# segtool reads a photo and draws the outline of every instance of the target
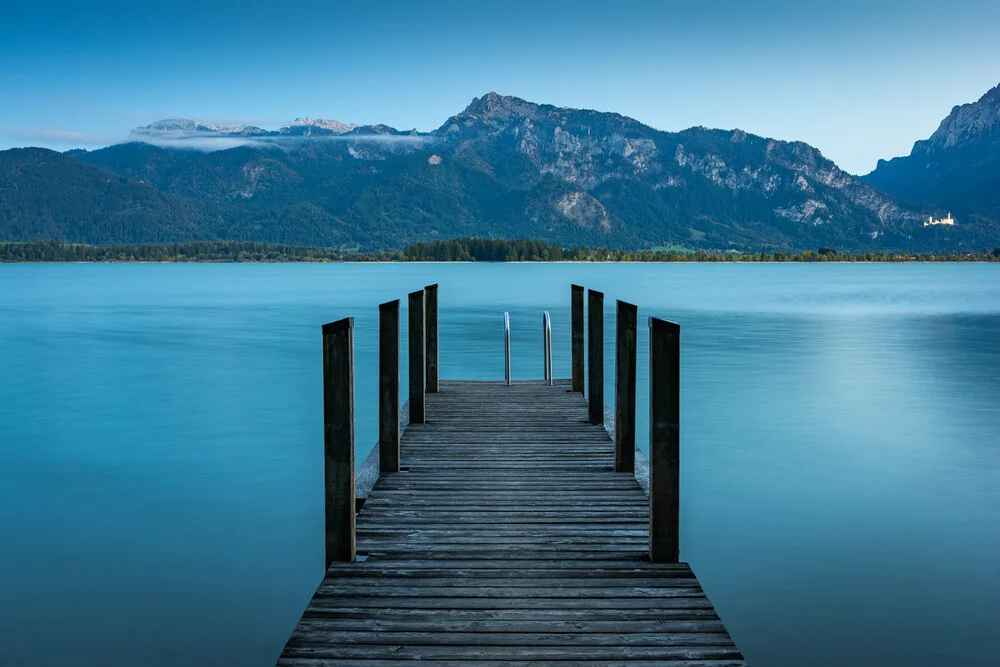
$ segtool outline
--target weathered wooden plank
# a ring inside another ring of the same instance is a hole
[[[513,631],[491,632],[483,630],[461,631],[399,631],[379,629],[371,631],[340,630],[337,621],[307,619],[300,624],[288,642],[291,647],[306,646],[310,647],[364,645],[404,645],[410,647],[426,646],[431,647],[462,646],[499,647],[548,646],[572,647],[572,652],[580,652],[580,647],[632,646],[655,647],[733,647],[732,642],[727,634],[721,632],[699,631],[690,632],[671,630],[647,633],[602,632],[572,633],[520,632]],[[706,622],[716,628],[721,624]]]
[[[375,594],[377,589],[424,589],[428,587],[447,589],[466,587],[482,588],[531,589],[534,593],[544,583],[544,590],[581,589],[600,588],[618,592],[621,588],[647,591],[652,589],[669,588],[701,588],[693,576],[664,577],[648,576],[620,577],[614,573],[589,577],[576,573],[572,576],[559,577],[548,580],[544,576],[528,577],[522,576],[511,570],[513,576],[501,577],[494,573],[476,571],[464,576],[452,576],[452,572],[435,572],[421,576],[393,572],[332,579],[329,584],[347,590],[354,587],[363,593]]]
[[[488,562],[466,561],[460,566],[449,566],[439,562],[394,560],[390,561],[365,561],[365,567],[347,568],[337,566],[341,563],[333,563],[326,574],[331,582],[335,580],[377,577],[397,577],[420,578],[451,577],[455,579],[480,578],[530,579],[540,577],[550,579],[568,579],[616,577],[623,579],[656,579],[695,578],[689,567],[679,567],[670,569],[645,567],[649,562],[637,565],[612,562],[599,562],[582,564],[565,561],[553,563],[549,561],[529,562],[492,561]]]
[[[507,548],[443,545],[432,547],[418,546],[405,546],[381,547],[375,550],[366,550],[370,559],[438,559],[453,558],[488,560],[504,559],[513,560],[559,560],[567,558],[581,561],[615,559],[625,561],[641,561],[649,558],[647,549],[630,548],[600,547],[588,550],[578,546],[553,546],[534,549],[515,546]]]
[[[617,500],[624,502],[636,502],[626,498],[627,494],[598,490],[590,492],[583,490],[555,490],[548,490],[545,495],[551,497],[554,502],[613,502]],[[532,488],[526,488],[522,490],[498,490],[493,492],[495,496],[494,501],[513,500],[520,502],[533,503],[537,506],[546,506],[545,500],[539,500],[539,494],[534,492]],[[472,503],[476,502],[489,503],[489,499],[484,498],[473,491],[457,491],[453,494],[440,493],[440,502],[456,503],[467,502]],[[423,496],[428,494],[430,490],[382,489],[376,483],[377,491],[387,496],[398,496],[397,500]]]
[[[634,480],[617,480],[613,479],[599,480],[580,479],[569,481],[541,477],[534,479],[519,479],[513,475],[480,480],[422,480],[411,474],[412,480],[393,477],[381,478],[376,484],[376,488],[387,491],[398,490],[421,491],[471,491],[490,492],[517,491],[524,488],[534,491],[545,490],[560,490],[578,493],[597,491],[632,491],[639,486]]]
[[[686,602],[695,601],[705,603],[705,608],[684,607],[663,609],[597,609],[576,607],[563,609],[436,609],[380,608],[341,606],[337,603],[351,604],[342,598],[331,598],[335,605],[308,607],[303,618],[335,618],[364,621],[368,619],[414,621],[427,622],[433,620],[447,622],[474,621],[486,624],[494,622],[507,623],[527,622],[540,623],[557,623],[568,621],[577,626],[589,622],[599,623],[611,621],[628,627],[632,624],[668,621],[719,621],[718,616],[705,599],[686,598],[677,601]]]
[[[600,598],[587,600],[585,605],[577,598],[512,598],[440,597],[324,596],[316,595],[310,603],[309,608],[340,608],[344,607],[379,609],[470,610],[605,610],[631,610],[712,609],[711,602],[704,596],[634,598]]]
[[[725,629],[719,618],[666,619],[634,621],[630,620],[558,620],[548,619],[526,620],[500,620],[473,618],[456,618],[451,614],[443,616],[439,615],[416,614],[412,612],[408,618],[374,618],[370,615],[360,618],[340,618],[332,616],[312,616],[299,627],[313,631],[401,633],[420,633],[426,636],[433,633],[491,633],[534,634],[546,636],[546,644],[556,635],[573,635],[613,633],[617,634],[648,635],[654,633],[706,633],[710,636],[696,638],[694,642],[727,644],[732,642],[727,635],[716,637],[708,633],[724,633]],[[473,638],[475,642],[489,643],[489,636]],[[406,643],[409,637],[402,637],[401,642]]]
[[[446,646],[354,645],[332,645],[286,646],[285,656],[290,657],[310,657],[368,659],[406,658],[416,660],[434,659],[443,660],[468,660],[472,659],[503,660],[511,659],[550,660],[565,659],[573,655],[590,660],[608,660],[632,658],[683,659],[741,659],[741,653],[733,646],[631,646],[623,645],[576,647],[572,646]]]
[[[552,501],[548,502],[529,492],[499,496],[492,500],[473,494],[457,496],[422,494],[403,491],[384,491],[368,501],[372,507],[381,503],[389,503],[396,507],[408,506],[412,507],[429,506],[462,511],[467,507],[479,511],[490,511],[488,508],[498,508],[493,511],[509,511],[521,508],[529,509],[533,508],[562,510],[566,509],[577,510],[582,508],[578,502],[596,498],[595,494],[576,494],[552,493]],[[603,496],[599,499],[606,501],[601,509],[608,509],[607,505],[619,506],[623,508],[633,508],[648,507],[648,501],[644,498],[638,500],[620,495]]]
[[[570,526],[544,524],[529,528],[508,528],[501,525],[492,530],[487,526],[453,525],[445,527],[427,527],[415,526],[409,529],[402,527],[366,527],[358,529],[358,541],[370,543],[404,540],[412,546],[434,541],[443,544],[465,544],[488,545],[506,542],[510,545],[534,544],[540,541],[562,544],[587,542],[588,546],[606,544],[637,546],[647,538],[645,530],[638,526],[634,529],[620,528],[611,533],[609,525],[589,527],[582,523]]]
[[[405,527],[446,526],[469,524],[476,526],[505,526],[572,525],[598,526],[605,523],[627,527],[635,527],[645,532],[648,528],[648,514],[640,511],[606,512],[580,512],[574,513],[538,512],[544,516],[537,516],[531,512],[480,512],[464,511],[442,512],[424,512],[412,510],[403,510],[397,511],[388,510],[380,512],[377,516],[368,515],[357,521],[357,530],[367,527],[377,528],[395,526]]]
[[[746,662],[741,659],[711,660],[678,660],[674,659],[660,660],[655,659],[593,660],[582,659],[580,660],[547,660],[543,663],[548,667],[746,667]],[[517,660],[487,661],[481,658],[472,660],[421,660],[421,667],[479,667],[483,665],[502,665],[506,667],[538,667],[540,662],[533,660]],[[372,661],[364,659],[348,660],[335,658],[299,657],[291,658],[281,657],[277,663],[277,667],[320,667],[354,665],[365,667],[372,665]],[[394,659],[387,658],[378,660],[378,666],[395,667],[414,664],[408,659]]]
[[[363,502],[371,492],[380,475],[379,470],[379,456],[380,452],[377,444],[369,453],[357,468],[355,474],[355,486],[356,508],[360,507]]]
[[[688,563],[654,563],[648,559],[625,563],[614,560],[607,560],[582,563],[576,563],[571,560],[552,561],[546,560],[535,563],[528,561],[513,562],[500,559],[488,561],[473,561],[454,558],[446,562],[421,560],[366,561],[350,566],[345,563],[332,563],[328,569],[330,576],[340,576],[343,571],[362,572],[369,570],[381,571],[390,568],[433,570],[444,568],[460,570],[490,570],[515,568],[540,569],[550,572],[565,571],[601,571],[660,573],[664,576],[673,576],[662,573],[679,572],[693,574]]]
[[[477,582],[470,582],[476,585],[414,586],[407,583],[389,582],[380,587],[358,586],[355,582],[337,583],[322,582],[317,591],[318,596],[335,596],[346,595],[359,598],[376,597],[456,598],[474,597],[492,599],[516,598],[528,600],[537,598],[554,599],[570,598],[582,600],[603,599],[686,597],[700,597],[705,596],[696,579],[673,578],[663,580],[666,585],[652,586],[635,586],[631,579],[609,587],[555,586],[532,586],[521,588],[512,588],[505,582],[498,582],[497,586],[481,585]]]

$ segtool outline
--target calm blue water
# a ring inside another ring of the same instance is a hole
[[[553,313],[556,376],[569,376],[569,283],[605,290],[608,350],[613,342],[615,297],[640,304],[640,324],[652,313],[682,324],[682,558],[691,562],[741,648],[754,666],[993,664],[1000,608],[1000,265],[419,265],[0,265],[0,666],[272,665],[322,574],[322,444],[320,323],[355,316],[358,457],[376,441],[377,304],[433,282],[440,282],[442,378],[503,378],[502,311],[511,311],[514,378],[536,378],[542,375],[541,311]],[[647,429],[647,331],[640,325],[639,433]],[[613,358],[608,353],[608,401],[612,402]]]

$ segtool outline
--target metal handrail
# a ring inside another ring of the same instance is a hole
[[[552,358],[552,342],[551,319],[549,312],[545,311],[543,314],[543,349],[544,379],[549,385],[553,385]]]
[[[505,380],[507,385],[511,385],[510,356],[510,323],[509,312],[504,313],[505,357]]]

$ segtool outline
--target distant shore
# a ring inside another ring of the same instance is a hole
[[[663,248],[641,251],[576,246],[568,248],[555,244],[535,240],[457,239],[427,243],[414,243],[401,250],[370,251],[362,252],[355,249],[316,248],[256,243],[222,242],[199,242],[167,244],[94,245],[61,243],[56,241],[21,242],[0,242],[0,263],[290,263],[371,262],[621,262],[644,263],[669,262],[736,263],[789,263],[845,262],[878,263],[924,262],[1000,262],[1000,248],[970,252],[843,251],[833,248],[798,251],[752,251]]]

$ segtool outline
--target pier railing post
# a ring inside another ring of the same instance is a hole
[[[419,424],[425,422],[425,333],[424,290],[419,290],[408,295],[408,346],[409,368],[409,423]]]
[[[400,304],[399,299],[379,305],[379,312],[379,468],[380,472],[398,472],[400,464],[399,455],[400,442],[399,405],[399,368]]]
[[[547,383],[549,380],[549,333],[545,326],[549,324],[549,314],[546,312],[542,314],[542,377]]]
[[[637,306],[618,300],[616,318],[615,413],[615,472],[634,472],[635,456],[636,381],[637,315]]]
[[[511,385],[511,357],[510,334],[510,327],[509,312],[504,312],[504,343],[505,365],[505,385]]]
[[[649,549],[650,559],[655,562],[679,562],[679,471],[680,361],[679,324],[650,317],[650,389],[649,393],[650,415],[650,474]]]
[[[603,293],[593,290],[588,290],[587,316],[588,324],[587,341],[588,363],[588,373],[589,423],[598,425],[604,423],[604,360],[603,343],[604,335],[603,312]]]
[[[548,311],[544,311],[542,319],[543,333],[543,376],[548,385],[552,385],[554,381],[553,375],[552,354],[552,344],[551,317]]]
[[[577,285],[571,285],[571,321],[572,342],[571,376],[572,380],[571,389],[574,392],[584,393],[584,287]]]
[[[435,393],[439,392],[438,339],[438,284],[434,284],[425,287],[425,316],[426,356],[426,393]]]
[[[324,430],[325,530],[325,561],[327,569],[332,562],[349,562],[355,560],[355,462],[353,318],[347,318],[323,326]]]

